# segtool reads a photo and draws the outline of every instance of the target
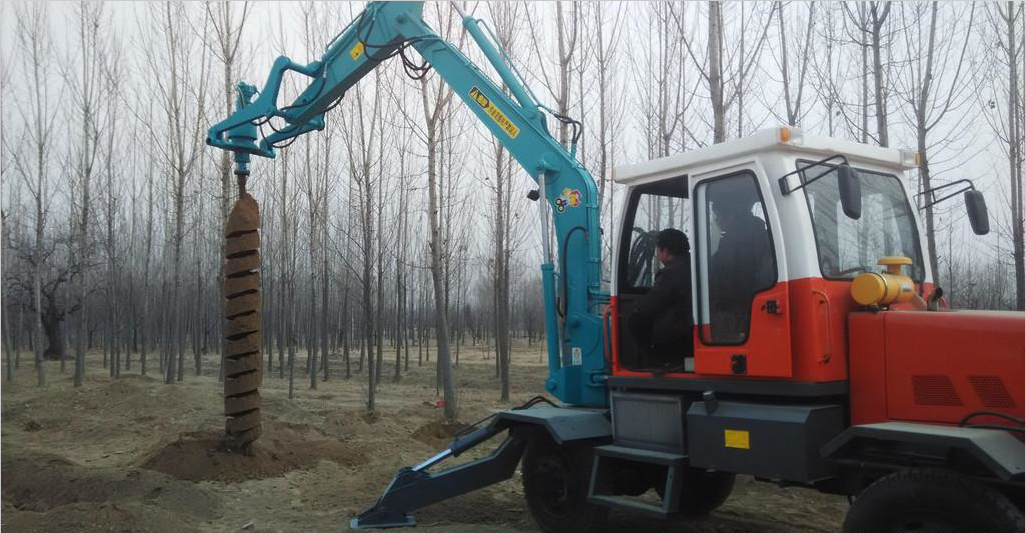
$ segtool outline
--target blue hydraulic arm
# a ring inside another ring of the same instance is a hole
[[[572,152],[568,152],[548,131],[544,110],[492,43],[479,21],[462,13],[463,25],[513,94],[512,99],[453,45],[435,33],[422,18],[423,2],[370,2],[365,10],[329,44],[321,59],[302,66],[283,56],[276,60],[264,86],[258,93],[253,86],[239,84],[239,106],[231,116],[209,129],[207,144],[234,152],[237,164],[245,167],[251,154],[273,158],[277,147],[302,134],[324,129],[324,116],[344,97],[345,92],[381,62],[413,47],[499,140],[539,186],[540,208],[544,235],[552,225],[556,242],[555,261],[547,238],[543,238],[542,277],[547,329],[549,373],[545,389],[562,401],[575,405],[600,406],[607,404],[605,381],[607,371],[602,339],[601,308],[609,299],[601,290],[601,234],[596,186],[593,177],[577,162]],[[296,71],[312,80],[292,104],[280,108],[276,105],[285,72]],[[256,131],[275,117],[286,124],[259,140]]]

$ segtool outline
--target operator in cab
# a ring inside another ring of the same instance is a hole
[[[742,178],[733,183],[725,179],[710,197],[713,213],[720,232],[718,241],[710,260],[710,330],[713,342],[727,344],[744,342],[748,335],[752,302],[756,293],[771,287],[775,279],[771,240],[766,224],[762,218],[756,216],[756,212],[765,216],[762,203],[755,188]]]
[[[643,364],[655,371],[668,372],[684,368],[684,359],[693,355],[690,251],[687,236],[679,230],[670,228],[659,232],[656,242],[656,257],[665,266],[656,274],[654,283],[648,292],[638,300],[635,309],[628,321],[628,326],[637,344]]]

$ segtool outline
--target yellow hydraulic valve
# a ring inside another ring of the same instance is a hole
[[[854,299],[861,305],[872,305],[887,306],[897,303],[906,303],[914,297],[914,284],[911,278],[901,273],[902,265],[912,265],[912,259],[905,257],[883,257],[878,260],[878,264],[886,267],[887,271],[882,273],[870,272],[861,274],[854,279],[851,286],[851,293]]]

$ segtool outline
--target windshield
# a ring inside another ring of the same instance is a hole
[[[924,279],[923,261],[919,252],[918,235],[910,206],[899,179],[894,175],[853,168],[857,171],[862,193],[862,216],[856,221],[843,214],[840,201],[836,169],[804,187],[812,216],[821,271],[825,278],[851,279],[863,272],[882,270],[877,264],[878,259],[887,256],[903,256],[912,259],[913,264],[904,272],[918,282]],[[829,166],[813,166],[801,172],[803,182],[829,170]]]

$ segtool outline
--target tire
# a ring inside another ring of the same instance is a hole
[[[843,533],[959,533],[969,531],[1023,533],[1023,515],[1005,496],[985,486],[953,472],[934,470],[906,470],[889,475],[878,480],[865,489],[854,502],[843,524]]]
[[[698,517],[708,515],[724,503],[731,494],[735,481],[735,474],[726,472],[710,472],[699,468],[689,467],[684,470],[680,500],[680,512],[686,515]],[[655,484],[658,495],[663,498],[664,485],[660,482]]]
[[[605,518],[608,509],[588,503],[587,499],[592,465],[592,454],[589,448],[578,445],[558,446],[548,435],[538,434],[529,443],[522,462],[523,484],[526,502],[534,520],[541,529],[549,533],[588,533]]]

